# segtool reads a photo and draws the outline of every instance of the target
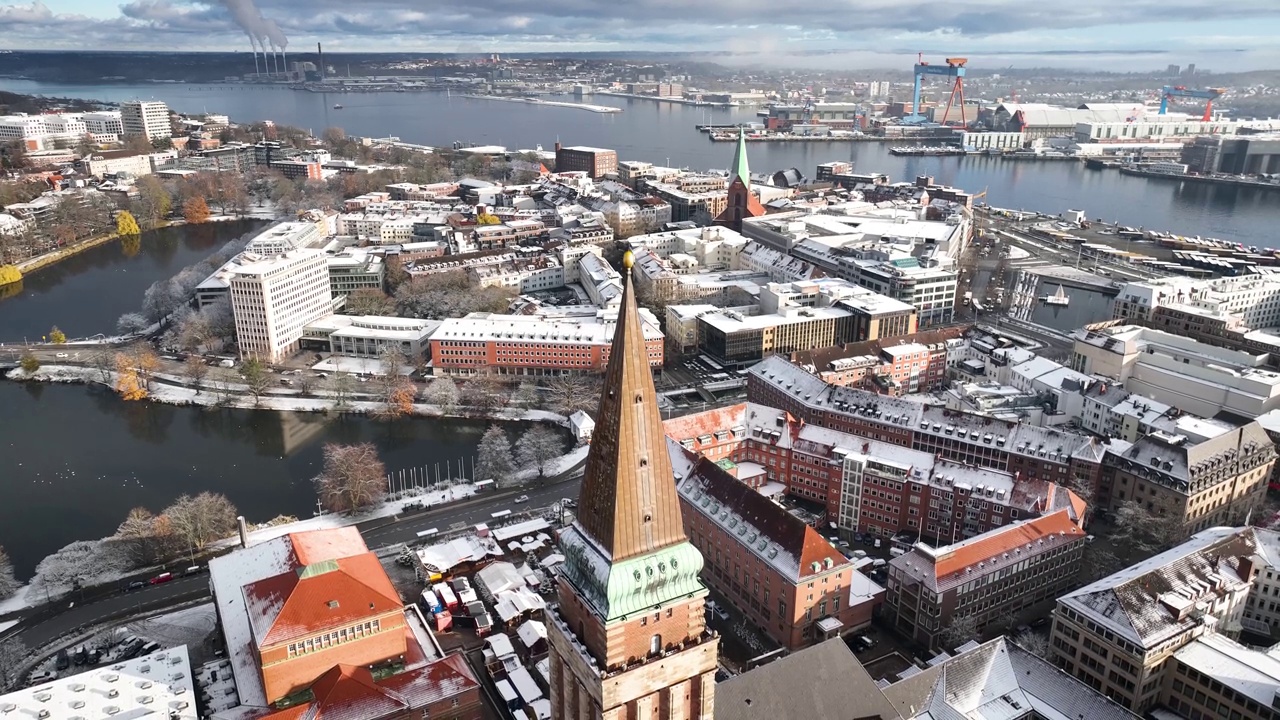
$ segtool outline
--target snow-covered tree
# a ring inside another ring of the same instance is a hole
[[[460,394],[457,383],[452,379],[444,377],[437,377],[428,384],[423,394],[424,400],[429,403],[440,407],[445,414],[451,413],[457,406]]]
[[[0,692],[6,691],[14,687],[17,682],[20,668],[30,655],[30,651],[18,637],[12,637],[0,642]]]
[[[980,625],[975,615],[967,613],[954,615],[947,626],[940,632],[940,639],[946,648],[952,649],[970,640],[977,639]]]
[[[77,588],[116,579],[133,567],[124,548],[108,540],[74,542],[46,557],[37,565],[35,576],[31,582],[32,590],[38,597],[63,595]]]
[[[506,433],[500,425],[492,424],[483,436],[478,448],[475,468],[476,480],[494,480],[499,486],[513,484],[515,480],[515,464],[510,443]]]
[[[11,560],[3,548],[0,548],[0,599],[4,599],[10,597],[21,587],[21,583],[17,580],[14,568]]]
[[[535,425],[523,433],[516,444],[516,457],[521,467],[536,467],[538,471],[538,477],[543,477],[545,470],[545,464],[549,461],[560,456],[563,450],[564,444],[560,436],[554,431],[544,425]]]
[[[1012,637],[1012,642],[1036,656],[1046,660],[1050,660],[1050,651],[1049,642],[1047,638],[1030,630],[1023,630]]]
[[[149,324],[145,316],[140,313],[134,312],[129,312],[121,315],[117,322],[117,330],[122,333],[127,334],[131,334],[139,332],[147,328]]]
[[[539,404],[540,398],[537,386],[535,384],[526,382],[527,383],[521,383],[511,400],[511,405],[520,408],[533,408]]]

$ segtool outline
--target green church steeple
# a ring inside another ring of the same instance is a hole
[[[739,127],[739,136],[732,164],[730,168],[729,177],[730,185],[735,177],[741,179],[745,187],[750,188],[750,174],[745,142],[745,136],[743,128]]]

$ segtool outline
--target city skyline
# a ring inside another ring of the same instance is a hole
[[[664,0],[651,0],[619,6],[558,0],[533,7],[492,0],[460,6],[438,0],[426,4],[404,0],[372,0],[353,9],[335,0],[263,0],[256,5],[246,0],[136,0],[119,4],[88,0],[37,0],[0,4],[0,21],[16,29],[4,49],[99,49],[248,51],[250,30],[269,43],[309,51],[318,40],[336,52],[395,51],[466,53],[559,51],[691,51],[716,53],[718,61],[840,69],[899,67],[916,54],[964,54],[989,67],[1063,67],[1115,69],[1120,62],[1135,70],[1154,70],[1170,63],[1193,63],[1225,72],[1280,66],[1280,52],[1270,40],[1280,28],[1280,5],[1253,0],[1213,9],[1200,0],[1180,0],[1174,3],[1137,2],[1120,7],[1089,0],[1045,13],[1039,6],[1000,0],[954,5],[917,2],[895,5],[892,13],[876,0],[845,0],[837,11],[779,18],[776,4],[719,0],[701,6],[701,16],[672,23],[673,7]]]

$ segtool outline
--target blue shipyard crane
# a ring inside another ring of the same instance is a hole
[[[1206,100],[1206,104],[1202,119],[1203,123],[1211,121],[1211,117],[1213,101],[1225,94],[1226,90],[1222,88],[1210,88],[1202,90],[1189,89],[1184,86],[1164,86],[1161,92],[1161,102],[1159,110],[1160,115],[1166,115],[1170,98],[1189,98]]]
[[[913,97],[911,114],[904,117],[903,121],[907,123],[917,123],[924,122],[924,117],[919,111],[921,100],[922,79],[927,75],[939,75],[953,78],[952,90],[942,117],[942,124],[946,125],[951,107],[958,98],[962,125],[968,125],[964,106],[963,81],[966,71],[967,58],[946,58],[946,66],[930,64],[922,59],[922,54],[919,54],[913,71],[914,77]]]

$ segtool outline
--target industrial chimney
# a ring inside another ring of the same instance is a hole
[[[321,43],[317,42],[318,63],[319,77],[322,82],[325,78],[325,68]]]
[[[245,516],[237,516],[237,522],[241,547],[243,548],[247,548],[248,541],[247,534],[247,526]]]

